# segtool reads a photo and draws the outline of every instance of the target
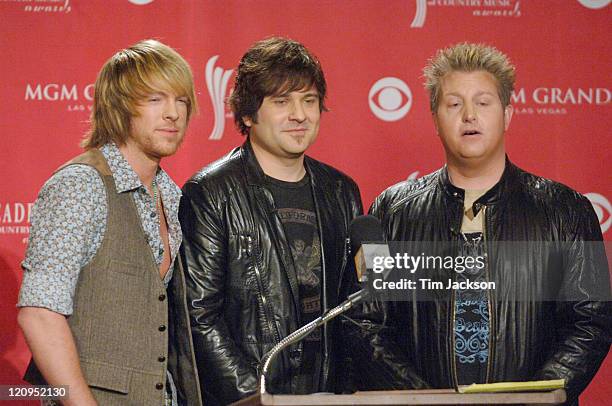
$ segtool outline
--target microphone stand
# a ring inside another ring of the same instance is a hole
[[[262,368],[260,379],[260,395],[266,395],[266,376],[275,357],[283,350],[289,346],[299,341],[311,333],[317,328],[325,324],[331,320],[349,310],[355,305],[359,303],[368,297],[369,293],[365,288],[348,296],[346,300],[335,308],[331,309],[321,316],[291,333],[277,344],[263,357]]]

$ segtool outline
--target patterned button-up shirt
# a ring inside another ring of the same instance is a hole
[[[29,243],[23,263],[24,275],[20,293],[18,306],[43,307],[65,315],[72,315],[74,293],[80,270],[92,260],[101,245],[106,228],[107,208],[106,192],[102,179],[95,169],[86,165],[71,165],[55,173],[44,185],[33,208]],[[153,199],[115,144],[110,143],[100,149],[110,168],[118,193],[130,193],[133,197],[151,250],[158,266],[162,263],[164,248],[159,229],[160,221]],[[160,193],[168,225],[171,256],[171,266],[163,281],[167,284],[172,276],[172,267],[182,239],[182,235],[178,218],[178,209],[181,193],[180,189],[163,170],[159,169],[155,177]]]

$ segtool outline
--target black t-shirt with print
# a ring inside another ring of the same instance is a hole
[[[292,253],[293,262],[297,275],[299,286],[299,298],[302,326],[321,316],[321,261],[320,242],[316,216],[310,183],[310,179],[307,174],[303,179],[297,182],[285,182],[266,176],[268,186],[273,195],[278,215],[283,225],[287,240]],[[321,330],[317,329],[303,340],[303,361],[301,369],[293,377],[298,380],[297,385],[302,393],[319,392],[319,386],[321,363]]]

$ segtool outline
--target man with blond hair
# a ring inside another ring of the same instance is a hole
[[[423,290],[406,293],[407,301],[379,303],[354,316],[364,328],[348,330],[356,345],[354,352],[358,366],[364,366],[362,385],[372,387],[450,388],[473,383],[546,379],[564,379],[569,403],[573,403],[591,380],[608,351],[610,344],[611,318],[609,278],[598,220],[588,200],[568,187],[526,172],[513,165],[506,156],[505,133],[509,127],[513,111],[510,100],[515,78],[515,68],[504,54],[490,46],[462,43],[438,52],[424,70],[434,124],[445,151],[446,165],[441,169],[418,180],[403,182],[389,188],[375,200],[370,212],[381,219],[386,239],[405,243],[426,241],[433,253],[452,252],[456,257],[480,259],[464,268],[421,270],[421,277],[444,282],[445,287],[432,292]]]
[[[24,274],[18,305],[20,309],[18,320],[33,355],[25,379],[34,384],[64,385],[68,386],[68,398],[62,400],[63,405],[201,405],[187,314],[183,273],[172,267],[183,237],[177,216],[181,190],[159,166],[162,159],[175,153],[181,143],[196,104],[192,74],[188,64],[176,51],[157,41],[146,40],[118,52],[105,63],[96,80],[90,129],[83,142],[85,152],[60,167],[44,185],[35,204],[30,239],[23,264]]]

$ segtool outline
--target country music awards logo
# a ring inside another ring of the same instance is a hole
[[[34,202],[0,202],[0,235],[21,235],[21,242],[26,244],[30,231],[30,218]]]
[[[412,181],[418,179],[419,171],[415,171],[410,174],[409,175],[406,180],[408,181]]]
[[[20,7],[23,6],[23,12],[42,13],[69,13],[72,11],[71,0],[0,0],[0,2],[5,3],[14,3]]]
[[[400,79],[393,77],[384,77],[375,82],[369,91],[368,100],[369,106],[373,114],[380,119],[384,121],[391,122],[399,120],[407,115],[412,105],[413,98],[411,90],[405,82]]]
[[[521,17],[520,0],[464,0],[460,1],[452,0],[416,0],[416,12],[410,27],[413,28],[422,28],[425,23],[428,7],[442,7],[460,9],[468,9],[474,17]],[[588,2],[589,0],[578,0]],[[590,0],[592,1],[597,2],[597,0]]]
[[[206,82],[213,107],[215,123],[214,121],[214,127],[209,137],[210,140],[220,140],[223,135],[225,124],[225,101],[227,89],[227,86],[233,70],[226,70],[220,67],[215,67],[215,64],[219,56],[215,55],[207,62],[205,70]]]
[[[607,198],[600,194],[596,193],[587,193],[584,195],[588,198],[592,205],[600,223],[602,233],[606,233],[610,228],[612,224],[612,206],[610,202]]]

